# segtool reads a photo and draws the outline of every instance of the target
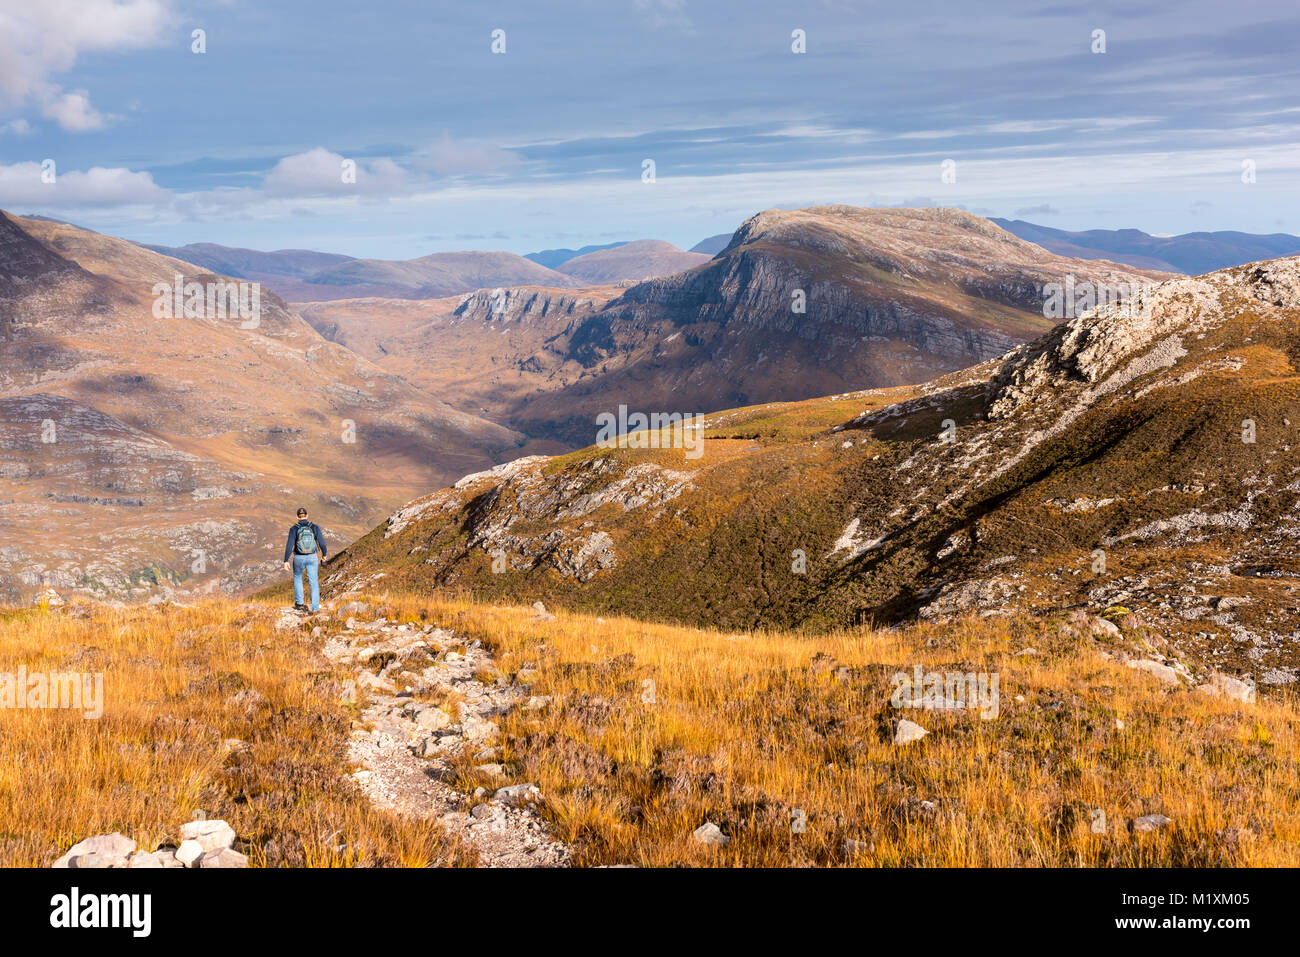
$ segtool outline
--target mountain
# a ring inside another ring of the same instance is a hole
[[[606,284],[623,280],[642,280],[682,272],[708,261],[710,257],[702,254],[683,251],[670,243],[656,240],[639,240],[610,248],[594,251],[572,258],[558,267],[558,271],[589,284]]]
[[[862,391],[791,404],[770,404],[708,415],[701,449],[660,447],[593,447],[556,458],[530,456],[478,473],[406,505],[347,550],[330,570],[329,587],[349,588],[382,574],[391,588],[452,587],[492,601],[548,601],[596,612],[734,628],[847,626],[981,614],[1026,618],[1108,610],[1155,660],[1136,664],[1161,676],[1210,668],[1246,672],[1266,684],[1291,684],[1300,673],[1298,593],[1300,582],[1300,257],[1163,282],[1138,297],[1073,318],[1003,356],[921,385]]]
[[[6,530],[0,550],[0,592],[8,595],[49,584],[118,595],[164,580],[233,591],[258,582],[277,568],[282,531],[297,504],[308,504],[338,545],[365,529],[414,490],[519,453],[524,436],[456,409],[321,336],[273,293],[226,279],[126,241],[52,222],[0,215],[0,315],[11,321],[0,324],[0,519]],[[247,316],[202,307],[189,315],[174,310],[176,275],[208,295],[222,288],[243,290]]]
[[[1300,253],[1300,237],[1284,234],[1260,235],[1229,231],[1191,233],[1168,237],[1158,237],[1133,229],[1070,232],[1016,220],[992,219],[994,223],[1014,234],[1059,254],[1084,259],[1108,259],[1146,269],[1162,270],[1196,275],[1233,266]]]
[[[382,296],[416,299],[437,298],[484,288],[503,286],[543,285],[561,288],[572,288],[582,285],[579,281],[510,252],[466,251],[433,254],[415,259],[399,261],[360,259],[339,264],[314,273],[306,279],[307,286],[321,286],[323,294],[317,297],[302,295],[302,301],[337,298],[340,290],[352,290],[353,297]]]
[[[689,252],[705,254],[711,256],[715,255],[727,247],[732,237],[733,233],[724,233],[709,237],[693,246]]]
[[[303,306],[304,316],[320,331],[460,407],[486,410],[491,417],[531,436],[580,447],[591,441],[595,416],[624,404],[648,410],[711,411],[758,401],[798,399],[873,386],[918,382],[999,354],[1051,327],[1044,315],[1044,288],[1071,275],[1110,288],[1133,286],[1167,274],[1055,256],[970,214],[955,210],[884,210],[839,206],[760,213],[741,226],[725,251],[691,270],[621,288],[610,286],[575,291],[536,287],[487,289],[414,307],[377,299]]]
[[[214,273],[253,280],[275,277],[305,277],[335,265],[352,261],[356,257],[306,250],[291,249],[267,252],[208,243],[193,243],[178,248],[147,244],[142,245],[163,255],[200,266]]]
[[[626,242],[615,242],[602,245],[587,245],[575,250],[567,248],[551,249],[524,255],[524,257],[549,269],[555,269],[572,259],[593,252],[611,249],[624,245]]]

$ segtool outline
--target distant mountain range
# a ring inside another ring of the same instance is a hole
[[[560,248],[525,254],[525,258],[551,269],[555,269],[572,259],[589,253],[616,248],[627,244],[627,240],[601,245],[587,245],[578,249]]]
[[[724,233],[706,238],[692,247],[689,251],[695,253],[702,253],[710,256],[715,255],[725,249],[732,237],[733,233]]]
[[[993,218],[992,221],[1013,234],[1061,255],[1084,259],[1106,259],[1143,268],[1197,275],[1245,263],[1267,260],[1300,252],[1300,237],[1287,234],[1252,234],[1233,231],[1199,232],[1166,237],[1154,236],[1136,229],[1067,231],[1022,221]]]
[[[269,252],[204,243],[175,247],[145,244],[145,248],[230,276],[263,283],[289,302],[316,302],[359,298],[436,299],[488,288],[525,286],[567,289],[651,279],[686,271],[721,253],[732,240],[732,232],[708,237],[686,251],[661,240],[640,240],[544,250],[522,256],[497,250],[437,253],[409,260],[360,259],[338,254],[292,249]],[[1012,234],[1059,255],[1080,260],[1106,259],[1145,270],[1196,274],[1300,252],[1300,237],[1284,234],[1261,235],[1229,231],[1191,233],[1169,237],[1154,236],[1136,229],[1067,231],[1023,221],[996,219],[989,220]]]
[[[577,249],[554,249],[522,256],[504,251],[464,251],[437,253],[409,260],[361,259],[337,254],[290,249],[269,252],[204,243],[175,247],[144,244],[144,248],[208,269],[215,273],[262,283],[287,301],[312,302],[375,297],[395,299],[434,299],[484,288],[534,286],[562,289],[604,283],[641,280],[678,272],[708,260],[709,256],[686,252],[669,243],[657,240],[638,240]]]

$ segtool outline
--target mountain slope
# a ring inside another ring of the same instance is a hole
[[[733,234],[729,233],[723,233],[705,239],[690,248],[690,252],[705,254],[711,256],[715,255],[727,247]]]
[[[488,599],[555,601],[597,611],[738,628],[841,625],[966,614],[1050,615],[1066,608],[1126,607],[1125,640],[1174,670],[1228,669],[1253,675],[1264,684],[1290,684],[1300,673],[1299,631],[1300,517],[1300,259],[1286,259],[1161,283],[1135,303],[1108,306],[1063,324],[1007,355],[929,383],[708,415],[704,453],[694,461],[678,449],[591,448],[558,458],[526,457],[410,503],[348,550],[331,572],[331,587],[362,587],[382,573],[386,585],[466,588]]]
[[[1059,254],[1084,259],[1109,259],[1139,267],[1196,275],[1233,266],[1300,253],[1300,237],[1284,234],[1250,234],[1232,231],[1200,232],[1166,237],[1154,236],[1135,229],[1066,231],[1017,220],[992,219],[995,223],[1018,236]]]
[[[562,273],[591,284],[604,284],[625,280],[641,280],[678,273],[707,262],[710,256],[684,251],[669,243],[656,240],[639,240],[608,249],[594,251],[573,258],[556,268]]]
[[[347,262],[314,273],[306,280],[309,286],[331,287],[331,291],[346,287],[356,288],[356,297],[381,295],[419,299],[437,298],[497,286],[538,285],[566,288],[581,285],[578,281],[515,254],[506,252],[469,251],[437,253],[411,260],[399,261],[361,259]]]
[[[243,588],[276,569],[280,530],[296,503],[311,505],[338,545],[433,478],[447,479],[516,451],[523,436],[442,403],[320,335],[268,290],[262,290],[256,321],[213,313],[167,318],[156,312],[155,284],[171,288],[177,274],[210,290],[219,278],[118,239],[46,221],[0,217],[0,295],[11,318],[0,346],[0,512],[4,525],[23,530],[0,556],[0,591],[55,582],[120,594],[165,572],[205,587]],[[191,573],[193,549],[204,551],[206,571]],[[208,529],[185,538],[182,529]]]
[[[612,249],[625,244],[626,241],[597,245],[587,245],[577,249],[563,248],[551,249],[525,254],[525,258],[550,269],[554,269],[574,258],[596,251]]]
[[[215,273],[241,278],[254,279],[271,276],[286,277],[306,277],[329,267],[352,261],[355,257],[307,250],[289,249],[268,252],[209,243],[196,243],[178,247],[169,247],[142,243],[146,248],[172,258],[195,264]]]

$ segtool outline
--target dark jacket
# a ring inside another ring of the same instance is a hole
[[[324,560],[327,554],[326,541],[319,526],[303,518],[295,523],[289,530],[285,551],[284,561],[289,562],[294,552],[297,533],[300,526],[310,526],[318,546],[321,559]]]

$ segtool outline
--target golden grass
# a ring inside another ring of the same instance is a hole
[[[228,820],[247,847],[251,865],[359,866],[470,863],[474,860],[448,841],[436,824],[405,820],[374,810],[346,777],[345,744],[352,715],[340,702],[337,684],[305,632],[273,630],[271,610],[218,602],[192,607],[110,609],[86,604],[56,611],[40,608],[0,611],[0,670],[103,672],[105,710],[97,721],[68,710],[0,710],[0,866],[47,866],[74,842],[95,834],[120,831],[149,851],[161,842],[178,840],[179,827],[199,811]]]
[[[574,845],[577,865],[1104,866],[1297,865],[1300,860],[1295,696],[1274,693],[1249,706],[1162,684],[1103,657],[1104,644],[1063,634],[1054,622],[967,621],[880,631],[739,634],[559,612],[556,621],[538,622],[527,608],[485,606],[457,596],[383,595],[378,599],[389,618],[431,620],[489,645],[507,676],[531,669],[531,693],[553,698],[545,710],[519,710],[501,720],[508,781],[487,781],[466,757],[458,768],[462,788],[535,780],[558,838]],[[230,820],[257,865],[360,866],[474,863],[472,854],[450,843],[434,823],[407,820],[373,809],[347,779],[344,742],[356,709],[339,704],[338,682],[349,675],[328,665],[307,631],[274,631],[271,608],[218,602],[192,607],[0,611],[0,671],[103,671],[107,710],[97,721],[67,711],[0,710],[5,747],[0,756],[0,864],[44,866],[81,837],[120,829],[147,849],[172,838],[197,809]],[[917,664],[929,669],[998,673],[1001,713],[988,721],[971,712],[899,711],[890,706],[891,674]],[[922,742],[895,748],[890,733],[901,716],[932,731]],[[1175,824],[1159,834],[1131,835],[1127,820],[1148,813],[1166,814]],[[731,838],[725,848],[699,846],[689,835],[710,820]],[[1089,830],[1093,808],[1106,812],[1107,833]],[[847,860],[845,841],[859,842]]]
[[[737,634],[559,612],[554,622],[537,622],[529,609],[485,606],[457,597],[383,597],[402,617],[425,617],[489,644],[507,675],[535,664],[531,693],[554,699],[545,712],[520,711],[503,721],[510,781],[536,781],[546,796],[546,812],[561,839],[575,844],[576,864],[773,866],[842,864],[845,840],[864,842],[852,863],[868,866],[1293,866],[1300,863],[1295,697],[1274,694],[1250,706],[1159,684],[1154,678],[1106,659],[1094,639],[1064,636],[1056,623],[990,620],[813,635],[782,633]],[[1000,679],[1000,716],[986,721],[973,712],[899,711],[890,706],[891,675],[920,663],[928,670],[995,671]],[[899,717],[911,718],[933,732],[919,743],[895,748],[889,735]],[[1150,812],[1168,815],[1175,823],[1161,834],[1131,835],[1127,820]],[[706,820],[719,824],[732,840],[723,849],[698,846],[689,835]],[[1093,808],[1105,811],[1108,832],[1094,835],[1089,827]],[[480,783],[467,760],[463,784]]]

